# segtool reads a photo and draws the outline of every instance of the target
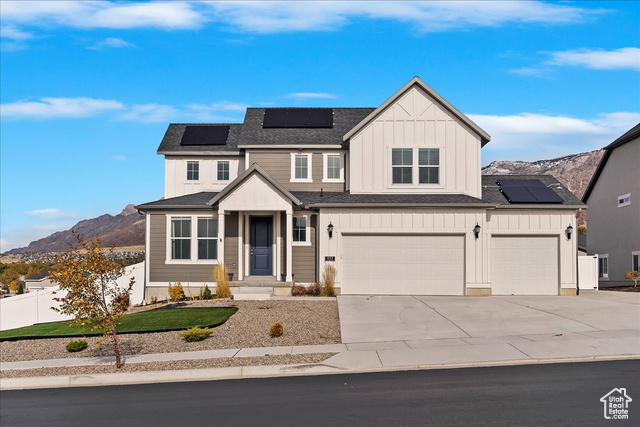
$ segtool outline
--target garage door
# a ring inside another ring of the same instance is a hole
[[[492,277],[492,295],[558,295],[559,284],[558,265],[558,237],[537,237],[511,236],[509,237],[495,237],[491,239]]]
[[[462,236],[394,235],[342,235],[342,265],[343,273],[341,290],[343,294],[431,295],[464,295],[464,241]]]

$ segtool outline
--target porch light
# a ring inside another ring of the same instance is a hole
[[[473,231],[473,233],[476,240],[479,238],[479,235],[481,228],[478,223],[474,226]]]
[[[565,231],[566,236],[568,240],[571,240],[572,235],[573,231],[573,227],[570,225],[569,224]]]
[[[333,234],[334,227],[331,222],[330,223],[327,228],[327,230],[329,238],[330,239],[332,238]]]

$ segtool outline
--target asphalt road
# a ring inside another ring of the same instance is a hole
[[[637,425],[640,418],[640,360],[599,362],[381,373],[216,381],[143,385],[6,391],[0,393],[0,423],[2,427],[19,426],[232,426],[236,425],[251,426],[271,425],[284,426],[333,426],[452,425],[467,426],[487,424],[492,425],[566,426],[571,425]],[[612,389],[626,387],[627,393],[634,401],[629,404],[630,421],[604,420],[600,398]]]

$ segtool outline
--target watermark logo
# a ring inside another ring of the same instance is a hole
[[[629,413],[628,404],[633,400],[627,395],[626,388],[615,388],[600,399],[604,406],[604,419],[629,419]]]

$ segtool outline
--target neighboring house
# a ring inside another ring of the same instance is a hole
[[[583,201],[589,205],[588,216],[588,253],[599,255],[599,287],[629,285],[629,281],[625,279],[626,272],[639,269],[640,247],[640,123],[607,146],[604,154],[583,196]]]
[[[243,124],[170,124],[157,152],[165,157],[165,198],[138,206],[147,216],[147,297],[165,297],[168,283],[177,281],[194,286],[213,285],[211,275],[214,264],[224,263],[233,275],[233,286],[272,286],[276,294],[286,293],[294,282],[310,283],[321,280],[324,263],[332,263],[337,269],[336,289],[343,294],[504,295],[513,294],[575,295],[577,239],[570,234],[577,229],[576,210],[586,206],[552,176],[481,176],[481,149],[491,137],[416,76],[377,108],[248,108]]]
[[[587,254],[587,235],[586,233],[584,234],[577,234],[577,239],[578,255],[582,256],[586,256]]]
[[[25,278],[24,283],[25,291],[41,290],[43,289],[52,287],[57,285],[49,280],[49,272],[46,268]]]

